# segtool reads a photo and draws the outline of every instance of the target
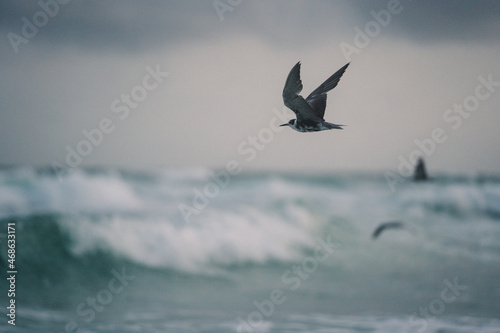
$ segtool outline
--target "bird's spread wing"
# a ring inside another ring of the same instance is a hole
[[[372,238],[377,238],[384,230],[394,228],[394,229],[399,228],[403,228],[404,226],[403,222],[397,221],[389,221],[391,222],[386,222],[379,225],[375,230],[372,235]]]
[[[315,113],[317,117],[323,119],[326,107],[327,93],[329,91],[336,87],[342,76],[350,63],[348,63],[337,71],[331,76],[322,84],[317,88],[305,99]]]
[[[299,61],[291,70],[286,80],[283,92],[283,97],[286,105],[286,103],[287,99],[295,97],[298,93],[300,93],[303,87],[302,82],[300,78],[300,68],[301,64]]]
[[[289,74],[286,81],[283,91],[283,100],[285,105],[293,111],[296,115],[298,121],[311,121],[318,122],[322,120],[322,117],[318,117],[314,111],[312,110],[310,104],[301,96],[297,94],[301,92],[303,87],[302,82],[300,78],[300,62],[298,62],[292,69]]]

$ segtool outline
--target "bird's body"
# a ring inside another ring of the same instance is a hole
[[[342,129],[342,125],[330,123],[324,120],[324,114],[326,107],[327,92],[335,88],[346,69],[349,65],[349,63],[344,66],[331,76],[322,84],[317,88],[305,99],[299,95],[303,87],[300,77],[300,61],[291,70],[287,78],[283,92],[283,96],[284,104],[296,114],[296,118],[280,126],[288,126],[297,131],[302,132],[312,132],[333,129]]]
[[[332,129],[344,129],[340,126],[345,126],[343,125],[339,125],[327,122],[323,120],[324,121],[318,122],[300,122],[298,123],[296,119],[292,119],[286,124],[280,125],[283,126],[287,126],[287,125],[293,129],[299,132],[311,132],[327,130]]]

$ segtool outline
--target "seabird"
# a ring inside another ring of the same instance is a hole
[[[390,222],[385,222],[379,225],[374,231],[372,235],[372,238],[375,239],[384,231],[388,229],[396,229],[403,228],[405,225],[400,221],[388,221]]]
[[[286,123],[279,126],[288,126],[297,131],[302,132],[310,132],[334,129],[343,129],[341,125],[326,122],[323,117],[325,112],[327,96],[327,92],[336,87],[344,72],[350,63],[348,63],[336,72],[317,88],[305,99],[299,94],[303,87],[300,77],[300,60],[291,70],[288,76],[284,87],[283,94],[284,104],[296,114],[296,119],[292,119]]]

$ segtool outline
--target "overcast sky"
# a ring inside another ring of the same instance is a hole
[[[107,165],[129,167],[223,167],[233,159],[246,170],[397,170],[401,163],[418,155],[425,156],[429,170],[474,173],[500,172],[500,1],[252,1],[248,0],[172,1],[66,1],[7,1],[0,2],[0,164],[25,164],[48,165],[56,162],[64,166]],[[350,65],[336,88],[329,93],[325,117],[327,121],[347,125],[344,130],[302,134],[278,125],[294,117],[293,113],[284,109],[281,93],[289,71],[298,61],[302,62],[301,73],[305,97],[335,71],[350,61]]]

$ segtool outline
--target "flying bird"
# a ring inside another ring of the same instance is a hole
[[[385,222],[380,224],[374,231],[372,235],[372,238],[375,239],[384,231],[388,229],[397,229],[404,228],[405,224],[404,226],[403,222],[397,221],[391,221],[389,222]]]
[[[331,123],[324,121],[324,115],[326,107],[327,93],[331,90],[336,87],[340,79],[350,63],[348,63],[336,72],[317,88],[305,99],[299,94],[303,87],[300,77],[300,68],[301,64],[300,60],[291,70],[287,78],[283,91],[283,96],[284,104],[296,114],[296,119],[292,119],[286,123],[279,126],[288,126],[299,132],[312,132],[333,129],[343,129],[341,125]]]

